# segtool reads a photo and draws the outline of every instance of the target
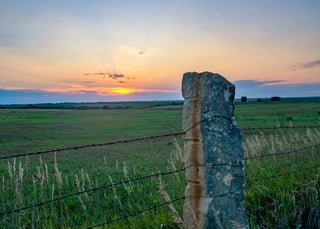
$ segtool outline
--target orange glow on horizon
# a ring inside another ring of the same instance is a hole
[[[123,95],[131,94],[137,91],[134,90],[136,89],[128,88],[121,87],[118,87],[114,88],[108,88],[108,91],[112,92],[111,93]]]
[[[82,87],[76,86],[78,87],[64,88],[50,88],[39,90],[40,91],[56,93],[73,94],[79,94],[94,93],[101,96],[117,96],[128,95],[136,93],[178,93],[180,92],[176,90],[158,89],[150,89],[122,87]],[[22,88],[20,88],[20,90],[25,90]]]

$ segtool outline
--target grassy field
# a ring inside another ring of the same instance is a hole
[[[89,227],[125,216],[183,196],[185,184],[183,171],[169,175],[155,176],[82,194],[35,207],[36,203],[45,202],[72,193],[81,192],[137,177],[177,170],[183,168],[181,148],[183,143],[180,138],[167,137],[159,139],[88,148],[0,160],[1,189],[0,196],[0,213],[27,206],[35,206],[26,210],[0,215],[0,226],[4,228],[60,228]],[[14,107],[26,109],[0,109],[0,156],[28,153],[68,147],[103,143],[178,132],[182,132],[182,106],[177,102],[139,102],[141,103],[61,104],[53,109],[43,109],[47,107]],[[319,183],[317,166],[320,162],[319,149],[320,139],[319,128],[296,128],[290,129],[252,130],[243,131],[243,141],[247,157],[285,152],[301,149],[294,153],[256,159],[246,160],[246,202],[251,228],[290,228],[296,225],[303,227],[315,228],[320,219]],[[235,115],[240,128],[316,126],[320,125],[320,98],[283,99],[279,102],[261,101],[263,102],[250,101],[246,103],[236,102]],[[105,225],[109,228],[176,228],[173,218],[177,218],[172,208],[163,207]],[[181,216],[183,201],[176,201],[173,206]]]

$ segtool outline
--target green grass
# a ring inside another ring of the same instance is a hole
[[[312,223],[317,224],[320,215],[312,215],[311,209],[319,209],[320,205],[319,193],[320,189],[319,185],[320,147],[320,133],[317,129],[311,130],[309,129],[299,133],[291,131],[284,133],[268,134],[270,135],[261,134],[254,137],[246,138],[245,146],[246,152],[246,157],[258,156],[268,154],[278,154],[280,155],[263,157],[246,161],[246,203],[252,228],[266,227],[271,228],[289,228],[296,226],[306,228],[313,228]],[[319,145],[314,147],[306,147],[312,145]],[[302,150],[292,151],[295,149],[304,149]],[[309,223],[306,218],[310,219]],[[283,152],[287,154],[281,154]]]
[[[295,98],[297,99],[283,99],[279,102],[272,102],[268,101],[264,102],[237,103],[235,113],[238,123],[241,128],[252,127],[269,127],[278,125],[283,126],[287,126],[290,120],[295,126],[304,125],[319,125],[320,115],[320,98],[302,99]]]
[[[32,156],[0,161],[1,190],[0,195],[0,212],[11,209],[31,205],[67,194],[77,192],[136,177],[183,168],[181,156],[178,152],[183,143],[181,139],[169,137],[160,139],[100,147],[96,147]],[[0,156],[83,145],[109,142],[177,132],[182,132],[182,106],[165,102],[145,102],[143,103],[79,104],[93,108],[89,109],[7,109],[0,110]],[[312,228],[314,222],[320,219],[319,188],[318,171],[314,169],[264,180],[256,179],[307,168],[320,162],[319,149],[315,147],[300,151],[293,155],[260,158],[246,161],[246,202],[251,228],[289,228],[295,225]],[[0,225],[5,228],[29,227],[44,228],[61,228],[88,227],[166,202],[163,192],[168,194],[171,199],[183,196],[185,184],[184,173],[180,172],[174,175],[155,177],[69,198],[32,209],[5,215],[0,218]],[[240,128],[312,125],[320,125],[320,99],[283,99],[279,102],[258,102],[236,103],[235,115]],[[289,130],[243,131],[243,140],[247,156],[290,151],[294,148],[299,148],[320,142],[319,129],[309,129],[302,128]],[[175,228],[172,218],[173,214],[167,206],[123,220],[117,221],[107,228],[161,228]],[[173,204],[181,216],[183,200]]]

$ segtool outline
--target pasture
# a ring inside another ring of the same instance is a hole
[[[185,185],[181,135],[149,139],[141,141],[123,142],[120,141],[182,132],[182,104],[167,102],[140,102],[135,103],[86,104],[51,107],[42,107],[23,109],[0,109],[0,157],[38,152],[38,154],[0,160],[1,191],[0,196],[0,225],[4,228],[87,228],[102,225],[108,228],[179,228],[179,219],[182,215],[183,198]],[[319,172],[320,160],[320,98],[298,98],[294,99],[283,99],[279,102],[261,101],[236,102],[235,116],[239,126],[243,131],[243,142],[245,150],[247,207],[249,221],[252,228],[289,228],[296,226],[314,228],[320,221]],[[58,151],[63,148],[74,148],[86,145],[90,147]],[[116,142],[120,143],[100,146],[94,144]],[[50,149],[51,153],[42,153]],[[308,128],[302,126],[314,126]]]

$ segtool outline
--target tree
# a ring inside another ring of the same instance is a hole
[[[247,97],[246,96],[242,96],[241,98],[241,102],[247,102]]]
[[[280,101],[280,97],[276,96],[273,97],[272,96],[270,100],[273,101]]]

